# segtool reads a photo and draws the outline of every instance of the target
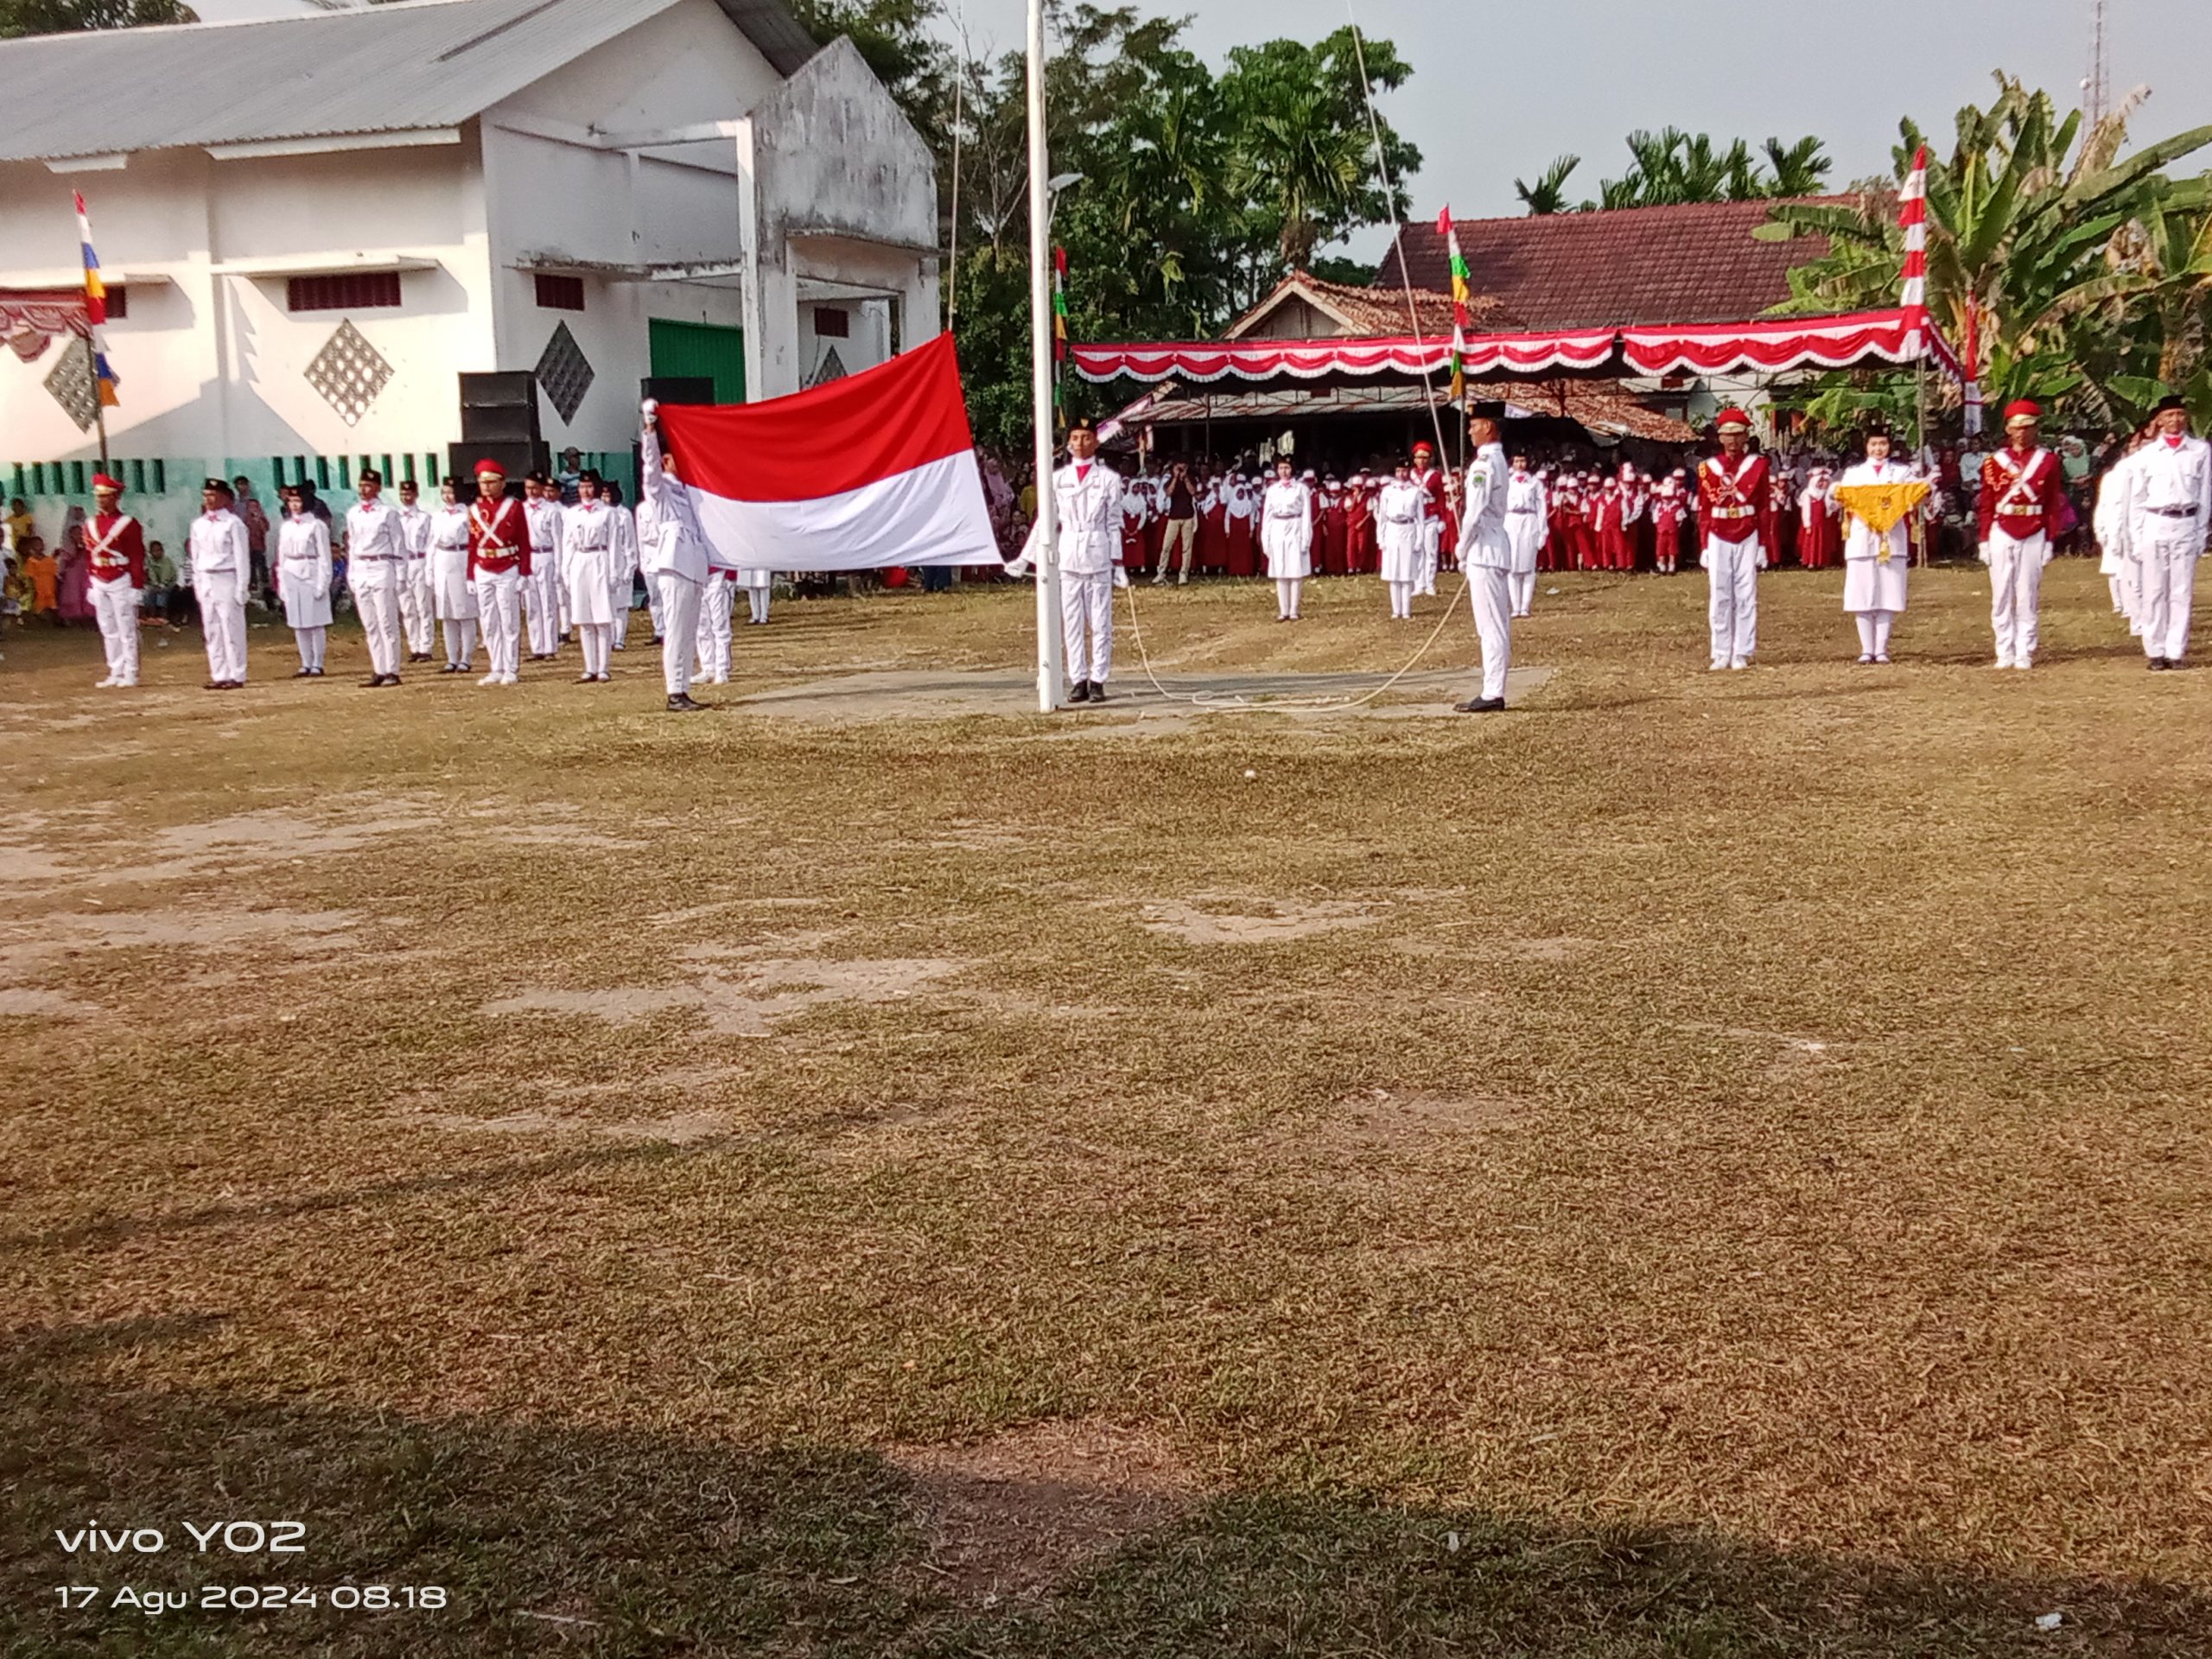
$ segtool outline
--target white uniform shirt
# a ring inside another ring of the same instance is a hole
[[[196,587],[204,576],[227,572],[234,575],[242,594],[251,576],[251,559],[248,534],[245,522],[228,508],[219,508],[194,520],[188,535],[188,559]]]
[[[1122,480],[1112,468],[1095,460],[1086,464],[1071,462],[1057,470],[1052,478],[1060,568],[1064,574],[1079,576],[1109,575],[1120,551]],[[1020,557],[1033,564],[1037,559],[1043,516],[1039,514]]]
[[[375,503],[359,502],[349,509],[346,516],[346,548],[349,568],[365,562],[402,561],[408,556],[397,509],[379,499]]]
[[[398,510],[401,539],[407,557],[411,560],[422,560],[427,556],[430,513],[420,506],[401,506]]]
[[[702,584],[709,575],[709,544],[687,490],[663,469],[658,428],[649,428],[642,434],[640,498],[635,515],[642,569],[648,575],[673,574]]]
[[[1548,486],[1540,475],[1516,471],[1507,480],[1505,508],[1506,532],[1513,555],[1512,568],[1518,574],[1534,573],[1540,549],[1548,534],[1549,505]]]
[[[2132,556],[2139,558],[2153,543],[2170,547],[2178,541],[2190,542],[2201,556],[2212,523],[2212,448],[2204,440],[2183,434],[2177,442],[2154,436],[2123,464],[2127,481],[2128,543]]]
[[[1843,551],[1847,561],[1878,560],[1885,549],[1891,562],[1910,562],[1910,514],[1901,519],[1885,535],[1878,535],[1855,513],[1847,513],[1847,531]],[[1892,458],[1883,461],[1863,461],[1848,468],[1827,494],[1833,502],[1834,488],[1904,483],[1914,480],[1918,475],[1910,467]]]
[[[467,507],[455,504],[451,505],[442,505],[434,512],[425,514],[425,550],[446,553],[466,553],[469,537],[469,514]]]
[[[532,556],[533,572],[537,569],[542,556],[554,551],[561,542],[563,510],[557,501],[541,499],[524,499],[524,506]]]
[[[315,516],[304,512],[283,518],[277,528],[276,554],[280,589],[291,588],[295,583],[302,584],[307,594],[317,598],[327,596],[332,584],[333,560],[327,528]]]
[[[1483,446],[1467,467],[1459,511],[1461,530],[1458,550],[1463,563],[1479,568],[1510,570],[1513,560],[1505,523],[1509,466],[1502,443],[1494,441]]]

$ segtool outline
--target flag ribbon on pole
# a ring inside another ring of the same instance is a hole
[[[118,381],[107,356],[105,327],[107,319],[106,292],[92,244],[85,200],[80,192],[73,193],[80,233],[80,246],[86,291],[89,346],[98,404],[104,408],[118,406]]]
[[[1467,355],[1466,332],[1470,296],[1469,272],[1447,206],[1440,212],[1438,228],[1446,245],[1451,285],[1453,330],[1450,359],[1450,397],[1456,404],[1465,395],[1465,367]]]
[[[1061,378],[1069,353],[1065,283],[1068,257],[1065,247],[1056,245],[1052,251],[1052,302],[1054,398],[1056,408],[1061,401]]]

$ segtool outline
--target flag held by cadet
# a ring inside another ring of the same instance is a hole
[[[118,407],[119,381],[112,369],[107,353],[105,328],[107,318],[106,293],[92,242],[85,200],[80,192],[73,193],[80,233],[80,245],[86,297],[87,336],[99,404],[104,407]]]
[[[950,333],[882,365],[794,395],[752,404],[701,406],[660,404],[658,419],[707,539],[731,568],[819,572],[924,565],[999,564],[1001,561],[985,499]]]

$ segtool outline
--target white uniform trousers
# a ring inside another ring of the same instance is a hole
[[[660,571],[652,577],[658,600],[666,691],[671,696],[689,694],[702,585],[672,571]]]
[[[524,579],[517,569],[497,572],[480,570],[476,577],[477,600],[488,668],[486,678],[499,683],[514,683],[518,679],[520,652],[520,607]]]
[[[1471,565],[1466,572],[1481,651],[1483,678],[1481,696],[1487,701],[1504,698],[1510,658],[1510,620],[1512,614],[1512,588],[1517,579],[1508,569],[1484,565]]]
[[[1061,597],[1066,677],[1071,683],[1106,683],[1110,672],[1113,632],[1113,585],[1110,569],[1092,573],[1061,572]]]
[[[666,633],[664,603],[658,576],[648,572],[645,576],[648,610],[653,636],[656,640],[664,639]]]
[[[325,665],[328,625],[315,625],[293,628],[302,670],[321,671]]]
[[[89,591],[105,651],[108,677],[113,683],[126,686],[137,685],[139,673],[138,593],[127,574],[112,581],[92,580]]]
[[[611,650],[626,650],[626,633],[633,593],[633,571],[623,570],[610,582],[610,603],[613,618],[611,635]]]
[[[2196,519],[2171,520],[2174,529],[2153,528],[2138,557],[2131,556],[2136,608],[2146,657],[2178,662],[2183,659],[2190,634],[2196,563],[2202,544]]]
[[[1533,571],[1516,571],[1510,574],[1510,590],[1512,616],[1527,617],[1531,614],[1537,574]]]
[[[766,587],[753,587],[747,589],[751,622],[756,625],[766,625],[769,620],[772,589]]]
[[[696,678],[704,683],[728,684],[731,668],[731,620],[735,587],[721,569],[710,569],[709,578],[701,594],[696,634],[696,646],[698,662]]]
[[[411,655],[429,656],[433,647],[434,620],[427,556],[405,560],[399,592],[400,612],[407,651]]]
[[[441,624],[448,663],[462,671],[472,667],[477,626],[476,620],[469,619],[444,619]]]
[[[363,559],[350,563],[348,576],[370,656],[372,674],[397,676],[402,663],[400,607],[402,587],[407,579],[403,560]]]
[[[1440,519],[1431,518],[1424,521],[1421,532],[1419,563],[1415,574],[1414,592],[1420,595],[1434,596],[1436,579],[1440,566],[1440,552],[1444,527]]]
[[[1711,662],[1714,667],[1741,667],[1755,653],[1757,640],[1757,574],[1764,544],[1755,535],[1737,544],[1710,537],[1702,554],[1709,583],[1708,612]]]
[[[246,675],[245,578],[232,570],[195,574],[193,586],[200,607],[202,629],[208,658],[210,679],[219,683],[244,681]]]
[[[558,564],[555,553],[533,550],[531,575],[521,582],[520,601],[527,620],[531,654],[547,657],[557,653],[560,631]],[[488,647],[491,631],[487,624],[486,631]]]
[[[1992,620],[1998,667],[2029,668],[2037,645],[2039,593],[2047,547],[2047,538],[2040,532],[2024,540],[2016,540],[1999,529],[1993,528],[1986,549],[1992,580]]]

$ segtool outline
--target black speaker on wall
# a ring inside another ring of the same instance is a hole
[[[640,400],[651,399],[659,403],[678,405],[709,405],[716,403],[713,378],[699,376],[658,376],[642,378],[640,385]]]
[[[461,437],[465,442],[535,442],[540,436],[536,375],[527,371],[459,374]]]
[[[519,496],[523,480],[532,471],[550,474],[550,446],[540,441],[464,440],[448,446],[449,474],[457,480],[461,499],[465,503],[477,498],[474,471],[478,461],[489,459],[506,469],[508,495]]]

